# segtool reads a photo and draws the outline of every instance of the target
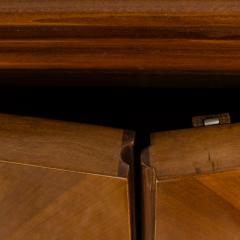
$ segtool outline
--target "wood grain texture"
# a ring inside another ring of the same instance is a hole
[[[0,163],[0,179],[1,183],[0,192],[0,201],[1,205],[0,218],[0,238],[6,240],[21,240],[19,239],[34,240],[46,239],[53,240],[84,239],[88,240],[101,239],[130,239],[130,221],[128,200],[128,185],[126,179],[114,178],[92,175],[81,173],[76,173],[31,166],[26,166],[9,163]]]
[[[46,167],[59,168],[72,171],[84,172],[118,177],[119,166],[121,159],[121,151],[123,135],[123,130],[97,126],[93,125],[75,123],[27,117],[23,117],[1,114],[0,117],[0,161],[17,162],[17,163],[26,164],[38,165]],[[127,174],[127,167],[125,170],[125,177]]]
[[[240,171],[221,173],[195,177],[189,177],[167,181],[160,181],[157,183],[156,198],[156,223],[155,239],[159,240],[161,239],[172,240],[176,239],[183,240],[193,239],[194,240],[238,240],[240,236],[240,218],[239,197],[240,189],[239,185],[240,175]]]
[[[158,178],[170,177],[188,175],[212,173],[236,168],[240,166],[240,143],[239,139],[240,135],[240,124],[229,124],[218,126],[201,127],[192,129],[187,129],[157,133],[151,135],[151,141],[152,145],[149,149],[150,156],[149,163],[156,171]]]
[[[44,239],[53,240],[84,239],[88,240],[99,239],[131,239],[134,231],[132,224],[133,218],[131,209],[133,203],[131,199],[132,190],[130,184],[131,179],[129,165],[132,164],[131,153],[134,142],[130,134],[126,137],[123,130],[83,124],[0,114],[0,202],[1,206],[0,215],[0,239],[9,240],[18,240],[22,239],[37,240]]]
[[[239,146],[240,142],[239,137],[240,124],[226,125],[206,127],[155,133],[151,137],[151,146],[142,154],[143,198],[143,215],[148,217],[151,221],[151,224],[144,223],[144,228],[143,233],[144,239],[169,240],[173,240],[177,239],[182,240],[228,240],[232,239],[237,240],[240,236],[240,210],[239,202],[240,190],[239,183],[240,177]]]
[[[0,69],[20,69],[49,70],[60,69],[64,70],[95,71],[103,70],[114,73],[118,71],[142,72],[188,72],[238,74],[240,66],[240,32],[239,28],[240,20],[240,6],[237,0],[205,0],[200,2],[196,0],[164,1],[153,0],[148,1],[138,0],[129,0],[122,2],[111,0],[103,0],[99,1],[91,0],[71,0],[67,2],[62,0],[40,2],[24,0],[22,1],[1,1],[0,6]],[[161,78],[157,81],[167,81]]]

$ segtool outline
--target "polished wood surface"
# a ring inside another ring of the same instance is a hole
[[[15,0],[11,1],[2,0],[0,4],[0,69],[20,69],[49,70],[60,69],[64,70],[97,71],[101,70],[114,73],[118,71],[137,74],[138,72],[159,74],[163,72],[187,72],[231,74],[238,74],[240,66],[240,33],[239,29],[240,19],[240,6],[238,0],[206,0],[202,1],[192,0],[165,0],[161,1],[155,0],[146,1],[140,0],[130,0],[119,2],[112,0],[94,1],[96,0],[43,1],[39,2],[26,0],[20,1]],[[164,77],[156,80],[160,84],[167,81]],[[114,82],[120,81],[116,76]],[[184,82],[184,77],[178,81]],[[177,80],[175,84],[179,84]]]
[[[163,239],[172,240],[176,239],[183,240],[214,240],[239,239],[240,233],[240,210],[239,205],[240,189],[239,185],[240,171],[232,172],[220,173],[194,177],[189,177],[176,179],[168,181],[161,181],[157,184],[156,193],[157,191],[156,206],[156,235],[155,239]]]
[[[20,165],[5,163],[0,163],[0,177],[1,181],[0,194],[0,201],[2,208],[0,215],[0,238],[6,240],[16,240],[25,239],[30,240],[47,239],[52,240],[85,239],[89,240],[100,239],[130,239],[130,222],[128,200],[128,193],[127,180],[93,175],[69,172],[65,171],[32,166]]]
[[[179,239],[180,240],[214,240],[239,239],[240,233],[240,208],[239,204],[240,190],[239,184],[240,170],[239,152],[240,146],[239,134],[240,128],[239,124],[229,124],[225,125],[205,127],[156,133],[151,135],[151,146],[142,154],[143,189],[144,229],[143,233],[144,239],[169,240]]]
[[[59,239],[63,240],[72,239],[127,239],[131,239],[132,232],[131,203],[131,194],[129,165],[131,161],[131,153],[133,145],[133,139],[121,130],[83,124],[8,115],[0,115],[0,183],[0,202],[1,206],[0,217],[0,238],[5,240],[32,239],[30,240],[47,239],[52,240]]]
[[[198,174],[214,173],[215,172],[231,169],[240,166],[240,143],[239,139],[240,131],[240,124],[225,124],[227,125],[203,127],[173,131],[168,131],[160,133],[155,133],[151,135],[151,140],[152,146],[150,146],[149,151],[151,153],[150,162],[151,166],[156,169],[156,173],[159,178]]]
[[[123,130],[97,126],[93,125],[74,123],[59,121],[27,117],[23,117],[0,114],[0,143],[1,147],[0,156],[0,161],[16,162],[26,164],[38,165],[46,167],[59,168],[67,170],[107,175],[112,176],[118,176],[121,158],[120,153],[122,144]],[[127,174],[127,167],[125,170],[125,177]]]

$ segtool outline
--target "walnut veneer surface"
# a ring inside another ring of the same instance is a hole
[[[221,240],[232,239],[237,240],[240,236],[240,207],[239,203],[240,191],[240,142],[239,138],[240,134],[240,124],[228,124],[230,125],[215,126],[155,133],[151,137],[151,146],[142,154],[143,166],[144,232],[144,239],[169,240],[181,239],[188,240]]]
[[[129,166],[122,159],[126,147],[131,149],[132,140],[123,144],[123,130],[94,126],[90,125],[26,117],[22,117],[0,114],[0,202],[1,206],[0,215],[0,238],[4,240],[16,240],[25,239],[38,240],[42,239],[55,240],[84,239],[88,240],[103,239],[130,239],[132,235],[130,214],[129,183],[128,177],[129,173]]]

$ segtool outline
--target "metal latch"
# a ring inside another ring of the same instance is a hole
[[[196,116],[192,117],[192,123],[193,127],[199,127],[215,125],[230,124],[231,122],[230,114],[228,113],[222,113],[220,114],[206,115],[200,116]]]

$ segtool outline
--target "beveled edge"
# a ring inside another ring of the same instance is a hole
[[[143,240],[154,240],[155,238],[155,223],[156,225],[155,216],[156,191],[157,177],[157,176],[154,168],[150,166],[149,161],[149,150],[147,146],[142,152],[141,155],[141,173],[142,195],[142,213],[143,225],[142,236]]]

